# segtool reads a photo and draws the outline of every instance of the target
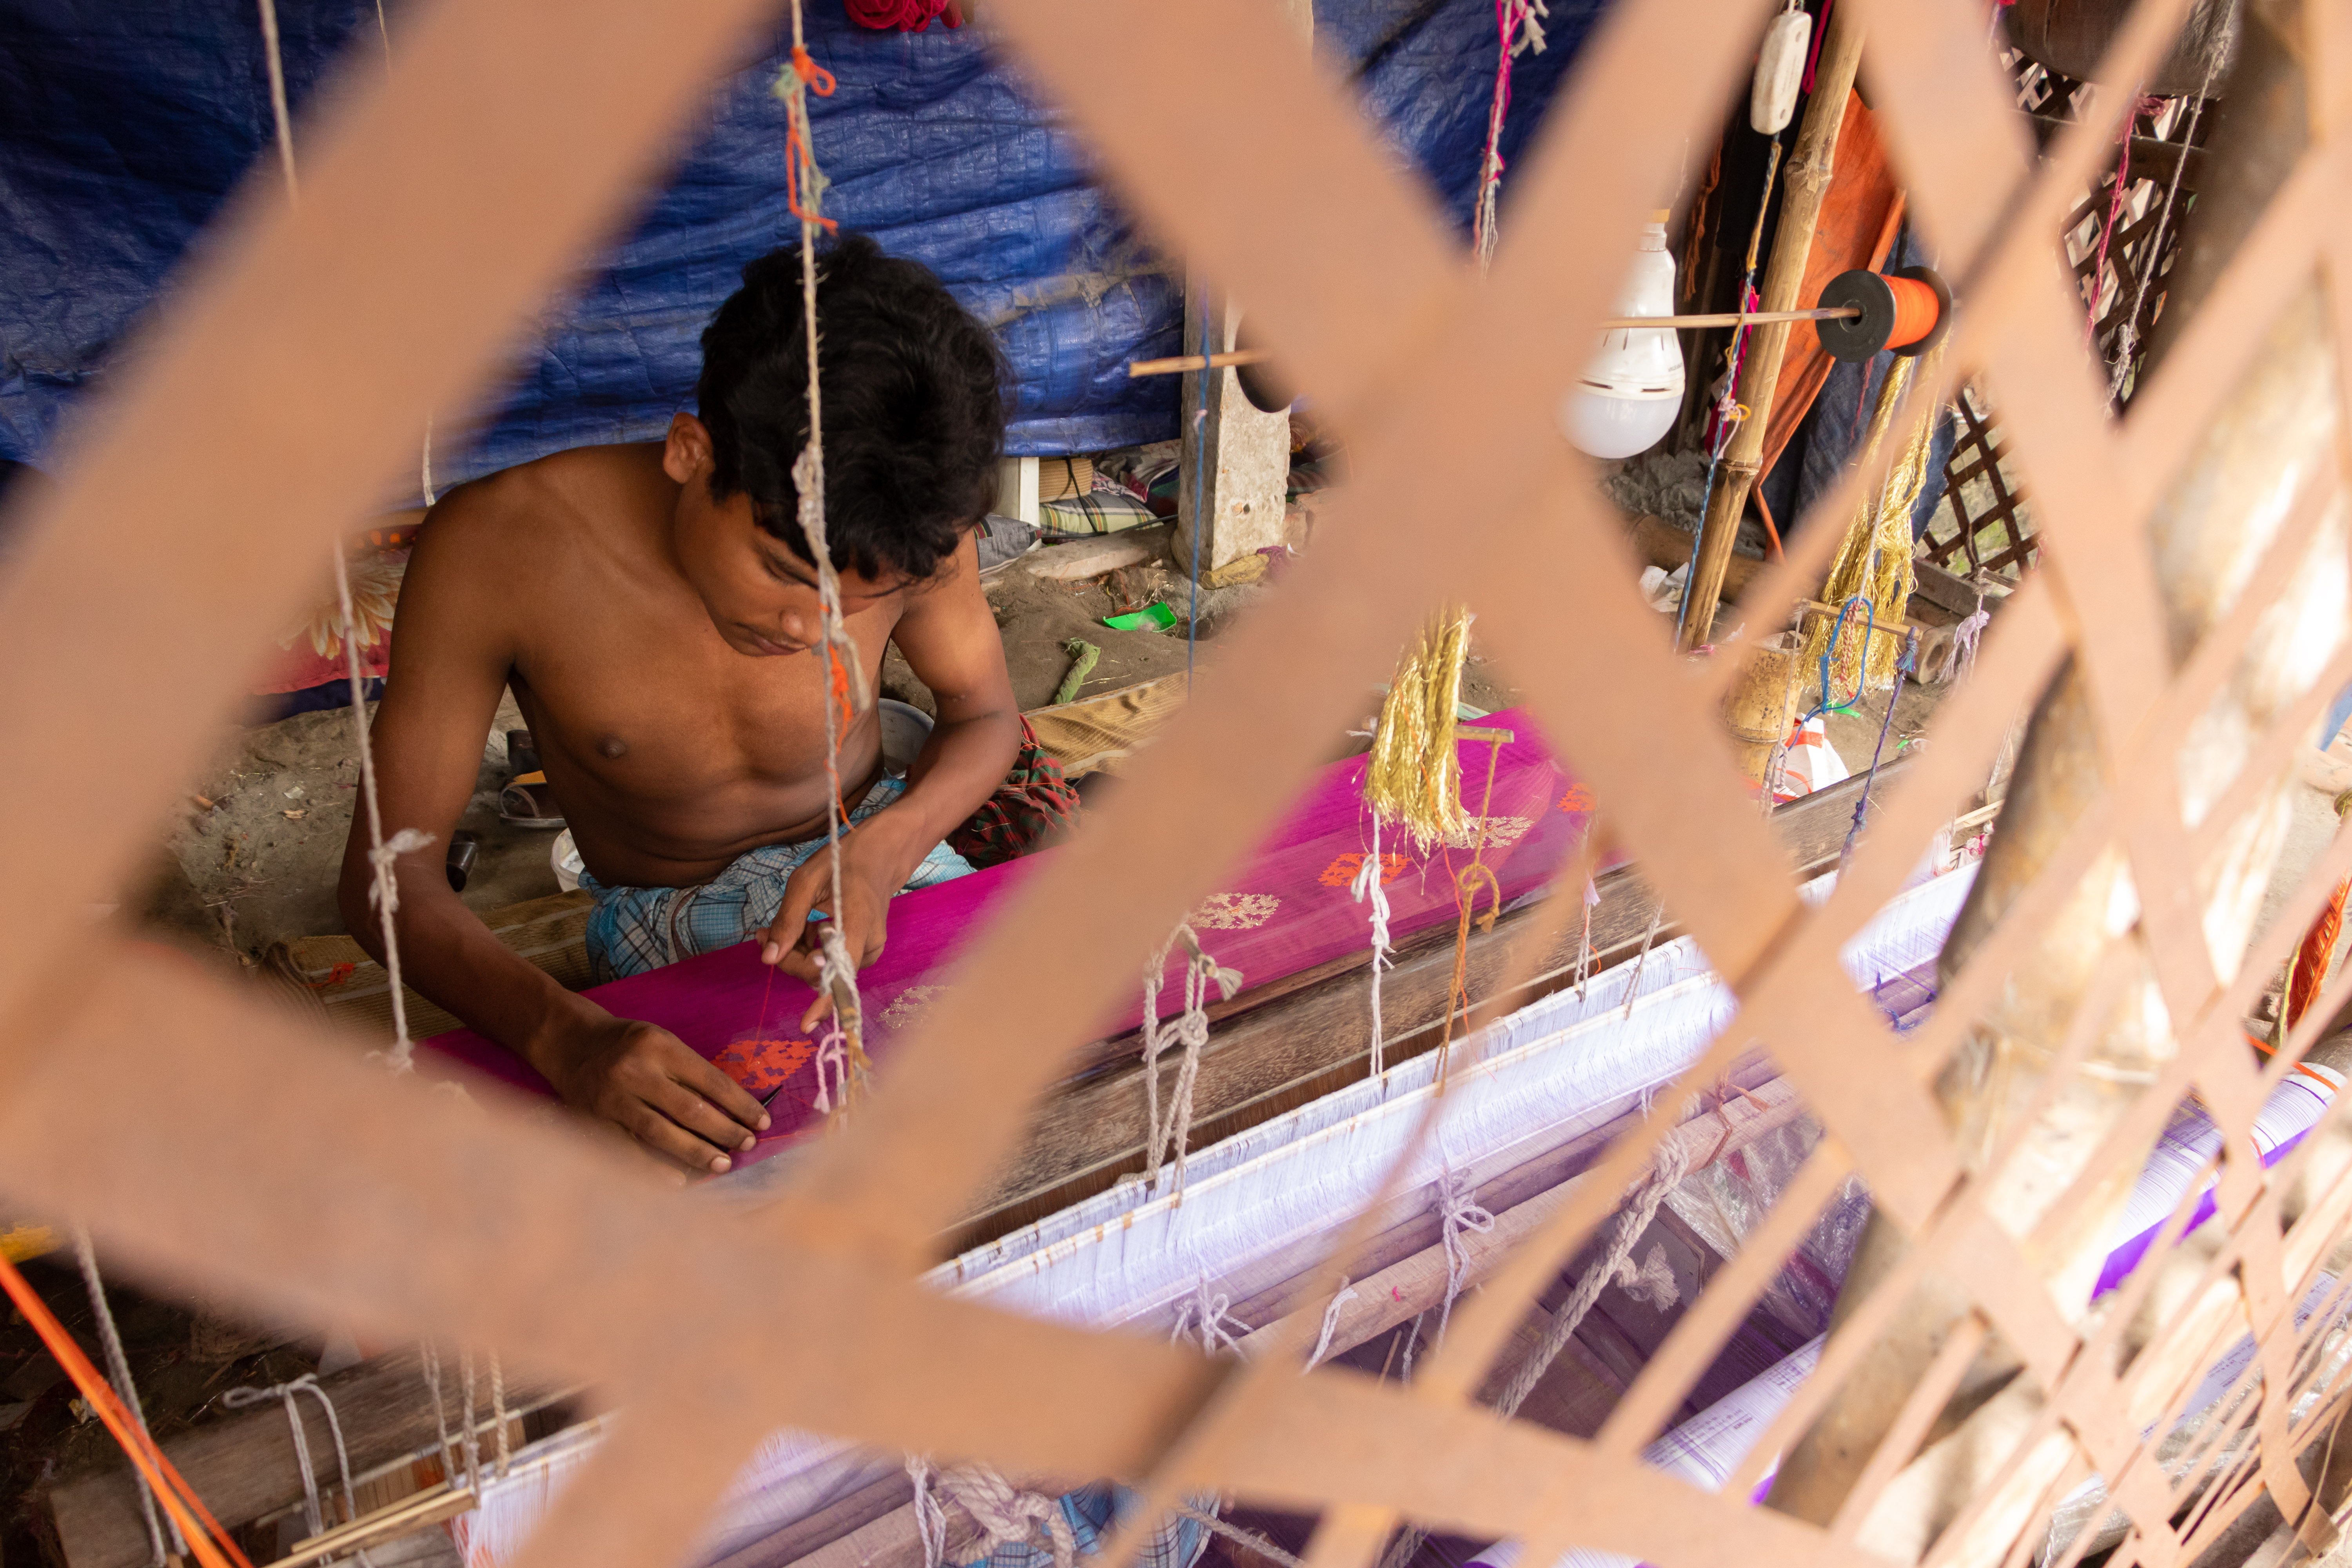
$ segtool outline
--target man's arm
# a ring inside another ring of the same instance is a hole
[[[511,628],[500,604],[517,579],[486,554],[497,549],[480,493],[461,489],[439,506],[405,573],[394,631],[393,670],[371,731],[384,837],[412,826],[433,837],[427,847],[399,857],[397,926],[404,980],[476,1029],[524,1056],[571,1103],[616,1123],[688,1170],[725,1170],[728,1152],[749,1148],[769,1118],[744,1090],[664,1030],[615,1017],[558,983],[499,942],[448,887],[445,845],[474,791],[486,737],[512,661]],[[370,953],[383,958],[381,917],[370,898],[373,874],[364,803],[357,803],[338,888],[346,927]]]
[[[970,534],[937,579],[913,590],[891,637],[936,700],[936,721],[923,751],[908,770],[907,792],[897,803],[864,821],[843,843],[843,909],[836,913],[846,948],[862,968],[880,953],[887,937],[887,902],[930,850],[967,819],[1003,783],[1020,747],[1021,721],[1006,666],[1002,637],[979,582],[976,542]],[[763,949],[763,959],[815,984],[817,957],[804,930],[808,912],[832,902],[828,858],[820,853],[795,872]],[[820,995],[803,1024],[813,1027],[828,1000]]]

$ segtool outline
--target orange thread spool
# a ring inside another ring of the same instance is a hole
[[[1934,288],[1921,279],[1897,275],[1889,275],[1883,279],[1895,298],[1895,321],[1886,347],[1902,348],[1920,342],[1936,330],[1941,316],[1940,301]]]

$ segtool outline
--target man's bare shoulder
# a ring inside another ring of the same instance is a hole
[[[444,555],[460,555],[485,563],[538,555],[550,545],[562,544],[575,551],[590,538],[635,535],[649,467],[657,471],[657,463],[642,446],[602,446],[559,452],[467,482],[444,494],[434,510],[426,533]]]

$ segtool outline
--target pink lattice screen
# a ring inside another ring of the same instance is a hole
[[[428,1335],[499,1348],[511,1365],[588,1382],[627,1412],[525,1558],[564,1567],[675,1561],[752,1444],[784,1425],[1032,1475],[1127,1477],[1160,1503],[1213,1490],[1321,1512],[1316,1568],[1369,1563],[1400,1519],[1527,1542],[1534,1563],[1572,1542],[1681,1565],[2023,1562],[2054,1497],[2095,1469],[2132,1528],[2117,1561],[2182,1562],[2262,1495],[2327,1536],[2295,1458],[2338,1414],[2293,1321],[2352,1211],[2334,1122],[2265,1173],[2245,1136],[2266,1089],[2320,1034],[2333,995],[2264,1067],[2238,1023],[2352,855],[2331,847],[2252,952],[2228,918],[2287,759],[2352,670],[2341,623],[2294,596],[2342,568],[2332,366],[2344,338],[2342,107],[2352,93],[2338,7],[2276,7],[2305,87],[2274,190],[2235,230],[2126,418],[2110,420],[2054,238],[2186,4],[2144,0],[2116,41],[2101,105],[2035,164],[1974,0],[1839,0],[1890,149],[1964,301],[1942,375],[1987,385],[2034,500],[2042,553],[1829,900],[1809,907],[1737,779],[1717,713],[1737,655],[1685,662],[1637,592],[1622,530],[1552,422],[1637,231],[1741,85],[1769,5],[1727,0],[1621,0],[1511,183],[1487,275],[1272,7],[1248,0],[992,0],[981,17],[1078,131],[1156,239],[1237,297],[1358,457],[1278,609],[1236,629],[1123,795],[1004,903],[889,1062],[869,1107],[753,1214],[694,1203],[563,1129],[474,1114],[379,1072],[166,953],[89,935],[77,911],[113,898],[253,659],[426,424],[493,375],[509,332],[629,204],[762,5],[446,0],[419,6],[393,71],[353,71],[312,132],[298,211],[258,184],[74,441],[55,490],[22,500],[0,579],[0,745],[14,787],[0,823],[0,1181],[16,1205],[88,1224],[145,1278],[391,1342]],[[1422,616],[1464,601],[1605,825],[1740,998],[1738,1017],[1684,1087],[1760,1044],[1828,1132],[1777,1211],[1709,1283],[1591,1441],[1494,1418],[1471,1402],[1525,1310],[1644,1174],[1668,1119],[1631,1131],[1487,1279],[1409,1387],[1297,1363],[1318,1301],[1249,1363],[992,1312],[916,1287],[935,1238],[1014,1146],[1058,1057],[1126,1002],[1139,963],[1264,835]],[[1868,1183],[1888,1247],[1846,1298],[1819,1369],[1759,1447],[1813,1453],[1807,1483],[1751,1509],[1752,1466],[1710,1494],[1638,1459],[1845,1173]],[[1899,1042],[1835,960],[1984,776],[2011,722],[2059,669],[1979,899],[1927,1024]],[[2183,1279],[2093,1313],[2066,1268],[2182,1096],[2195,1092],[2227,1134],[2210,1242]],[[2246,1440],[2190,1509],[2150,1443],[2221,1350],[2256,1338]],[[2217,556],[2182,465],[2292,438],[2291,491]],[[1748,626],[1776,625],[1813,587],[1867,480],[1855,477],[1743,600]],[[1965,1490],[1929,1486],[1939,1415],[1957,1391],[2009,1422]],[[2006,1013],[2031,975],[2064,959],[2083,979],[2056,1026]],[[2273,407],[2263,390],[2312,353],[2328,363],[2318,395]],[[1964,1115],[1955,1053],[2009,1098]],[[2299,631],[2293,679],[2275,678],[2273,602]],[[2218,703],[2239,718],[2224,768],[2201,741]],[[2053,1163],[2036,1130],[2078,1111],[2070,1159]],[[1822,1416],[1869,1441],[1824,1458]],[[1049,923],[1061,938],[1045,970],[1022,933]],[[1913,1377],[1887,1359],[1933,1322]]]

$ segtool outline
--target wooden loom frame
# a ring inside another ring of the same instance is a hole
[[[312,137],[299,212],[265,178],[247,192],[110,400],[76,432],[58,490],[24,501],[0,600],[0,744],[16,781],[0,847],[18,897],[0,902],[0,1188],[41,1213],[79,1216],[144,1278],[390,1340],[432,1335],[498,1347],[514,1366],[591,1384],[628,1412],[523,1556],[532,1567],[675,1561],[758,1437],[788,1424],[1028,1474],[1131,1477],[1160,1501],[1206,1489],[1324,1511],[1316,1568],[1368,1563],[1397,1512],[1447,1530],[1636,1553],[1664,1566],[1873,1563],[1854,1528],[1906,1455],[1884,1456],[1828,1529],[1744,1505],[1759,1458],[1716,1496],[1662,1477],[1637,1458],[1811,1218],[1791,1202],[1713,1280],[1591,1442],[1496,1419],[1467,1403],[1529,1300],[1607,1216],[1672,1121],[1629,1134],[1471,1300],[1410,1389],[1273,1354],[1245,1364],[943,1300],[913,1285],[931,1238],[1011,1150],[1061,1047],[1085,1039],[1167,931],[1269,822],[1429,603],[1461,597],[1648,877],[1741,999],[1740,1016],[1686,1082],[1761,1040],[1829,1131],[1798,1184],[1811,1197],[1853,1170],[1915,1243],[1913,1266],[1861,1302],[1761,1452],[1798,1435],[1928,1266],[1957,1273],[2048,1395],[2041,1425],[2107,1475],[2138,1530],[2126,1556],[2179,1561],[2258,1495],[2245,1485],[2176,1534],[2165,1484],[2121,1410],[2140,1379],[2251,1324],[2284,1373],[2290,1306],[2352,1212],[2352,1184],[2338,1183],[2282,1235],[2279,1175],[2223,1163],[2217,1313],[2189,1312],[2121,1378],[2058,1309],[2022,1243],[1996,1226],[1927,1084],[2098,848],[2126,842],[2150,910],[2175,907],[2210,835],[2148,806],[2168,725],[2199,710],[2229,661],[2206,650],[2174,675],[2144,526],[2163,479],[2253,353],[2252,321],[2316,265],[2335,283],[2336,343],[2347,340],[2339,103],[2352,82],[2343,28],[2315,6],[2317,128],[2299,167],[2124,424],[2105,421],[2050,237],[2115,127],[2084,125],[2037,174],[1973,4],[1858,0],[1883,125],[1966,299],[1945,373],[1994,383],[2037,499],[2045,551],[1830,900],[1808,910],[1737,780],[1715,713],[1733,665],[1685,665],[1636,592],[1621,527],[1553,428],[1551,410],[1682,141],[1730,100],[1768,6],[1728,0],[1626,0],[1605,20],[1516,182],[1500,254],[1483,287],[1429,202],[1266,6],[1245,0],[999,0],[990,15],[1160,239],[1235,291],[1361,456],[1276,616],[1247,625],[1103,818],[1022,889],[887,1072],[867,1113],[817,1151],[781,1200],[751,1215],[696,1204],[575,1131],[471,1112],[374,1069],[174,956],[58,918],[112,896],[240,681],[236,649],[260,647],[425,426],[492,374],[503,334],[602,233],[765,7],[740,0],[653,7],[614,0],[446,0],[422,10],[388,79],[354,73]],[[2073,651],[2112,763],[2102,799],[1908,1044],[1897,1045],[1835,959],[1983,775],[2018,709]],[[2212,984],[2162,1089],[2199,1090],[2235,1138],[2267,1085],[2235,1037],[2235,1016],[2352,858],[2340,837],[2231,985]],[[1817,579],[1841,530],[1819,520],[1743,600],[1749,625],[1776,624]],[[2292,1516],[2301,1505],[2281,1399],[2264,1407],[2259,1475]],[[2163,46],[2182,0],[2145,0],[2116,47],[2126,80]],[[1052,909],[1062,967],[1043,987],[1022,933]],[[1928,1378],[1899,1427],[1916,1440],[1950,1384]],[[2254,752],[2278,762],[2311,722],[2303,704]],[[1113,54],[1162,64],[1141,83],[1098,70]],[[2255,626],[2245,612],[2210,639],[2234,651]],[[1828,498],[1822,518],[1850,515],[1860,479]]]

